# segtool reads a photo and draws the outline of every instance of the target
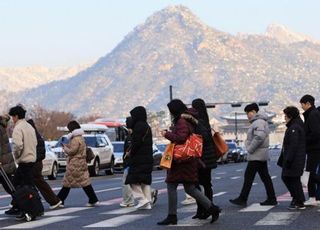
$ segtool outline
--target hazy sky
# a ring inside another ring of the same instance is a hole
[[[42,65],[50,67],[59,66],[70,66],[94,61],[110,52],[135,26],[144,22],[147,17],[169,5],[181,4],[186,6],[204,22],[214,28],[234,34],[238,32],[263,33],[270,23],[279,23],[285,25],[294,31],[306,34],[320,40],[320,13],[320,0],[188,0],[184,1],[152,0],[38,0],[0,0],[0,67],[12,67],[36,65]]]

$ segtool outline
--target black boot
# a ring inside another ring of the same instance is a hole
[[[221,209],[217,206],[213,204],[207,211],[205,216],[203,217],[207,217],[205,219],[209,217],[211,214],[212,218],[212,219],[210,223],[212,223],[216,221],[217,220],[218,220],[220,212],[221,212]]]
[[[157,223],[157,225],[176,225],[177,223],[177,215],[168,215],[167,218],[162,221]]]

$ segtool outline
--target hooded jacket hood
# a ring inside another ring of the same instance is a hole
[[[138,121],[142,121],[146,122],[147,120],[147,116],[146,109],[142,106],[138,106],[136,107],[130,111],[130,112],[132,119],[132,126],[134,126]]]

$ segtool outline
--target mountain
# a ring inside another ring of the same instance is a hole
[[[126,117],[134,106],[143,105],[152,110],[166,110],[166,105],[169,100],[169,85],[173,85],[173,98],[180,98],[188,104],[196,97],[200,97],[209,102],[244,101],[268,100],[272,109],[279,111],[285,106],[291,104],[296,104],[303,94],[308,93],[320,97],[320,87],[317,83],[320,75],[320,45],[309,40],[296,40],[289,43],[282,43],[272,35],[258,35],[236,36],[211,28],[194,15],[189,9],[183,6],[170,6],[152,15],[142,24],[133,29],[110,53],[100,59],[90,67],[71,78],[50,83],[28,91],[14,97],[14,103],[21,102],[29,105],[38,104],[50,109],[70,111],[79,115],[98,114],[110,117]],[[228,109],[222,106],[215,110]]]
[[[277,24],[272,24],[267,27],[265,34],[268,37],[275,39],[281,43],[288,44],[292,43],[308,41],[309,42],[316,43],[320,44],[320,41],[318,41],[309,36],[299,33],[291,31],[291,30],[283,25]]]
[[[39,86],[54,81],[60,80],[67,79],[74,76],[79,72],[89,67],[92,63],[88,64],[84,64],[72,67],[63,67],[49,68],[42,66],[20,67],[12,68],[8,68],[0,67],[0,80],[1,84],[0,87],[0,91],[5,90],[8,92],[16,92],[21,91]]]

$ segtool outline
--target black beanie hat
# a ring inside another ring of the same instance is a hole
[[[258,107],[257,103],[252,103],[248,105],[244,108],[245,113],[246,112],[247,113],[254,110],[254,111],[258,112],[259,111],[259,107]]]

